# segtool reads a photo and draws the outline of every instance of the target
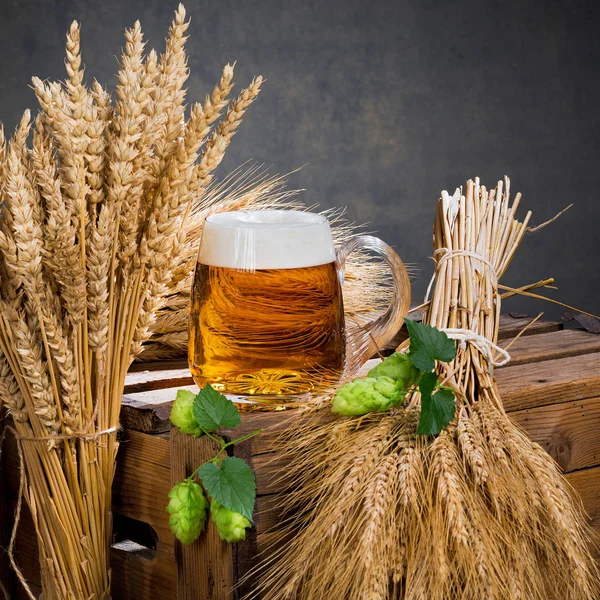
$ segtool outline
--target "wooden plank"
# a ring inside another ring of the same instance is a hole
[[[534,317],[520,317],[514,318],[507,314],[500,315],[499,330],[499,339],[501,340],[515,337],[519,333],[532,321]],[[559,322],[542,320],[540,319],[528,328],[522,336],[528,336],[560,330],[563,328],[563,324]]]
[[[147,523],[153,527],[161,541],[172,546],[175,540],[168,526],[168,515],[165,511],[167,495],[171,487],[170,482],[171,473],[169,440],[165,437],[157,435],[149,435],[134,431],[126,430],[120,445],[117,461],[117,467],[113,489],[113,512]]]
[[[518,360],[525,361],[524,364],[510,366],[496,370],[496,378],[507,412],[579,400],[600,395],[600,353],[586,354],[531,363],[527,362],[533,354],[540,358],[547,355],[556,355],[556,345],[537,343],[512,351]],[[264,428],[264,433],[244,443],[251,447],[250,456],[271,451],[271,445],[279,430],[286,426],[294,416],[294,411],[260,413],[258,412],[244,413],[242,425],[234,431],[226,433],[232,437],[241,435],[255,429]],[[573,344],[574,351],[584,352],[596,341],[590,339],[591,334],[578,331],[564,331],[555,333],[531,337],[544,339],[545,335],[551,335],[555,343],[566,334],[564,346],[577,340],[577,344]],[[173,390],[160,390],[152,392],[144,392],[134,395],[140,404],[150,404],[151,399],[158,400],[158,405],[163,409],[162,400],[173,397]],[[191,386],[187,389],[196,389]]]
[[[552,332],[529,336],[524,336],[515,341],[509,350],[511,357],[510,366],[518,365],[592,353],[600,351],[600,335],[595,334],[580,330],[560,330]],[[509,340],[500,344],[503,348],[511,342]]]
[[[582,501],[591,528],[592,538],[592,549],[597,560],[600,560],[600,467],[595,467],[570,473],[565,476],[567,480]]]
[[[150,433],[168,431],[170,426],[168,418],[176,389],[196,390],[186,365],[179,360],[154,363],[138,363],[135,367],[135,371],[128,374],[126,384],[121,415],[121,422],[125,427]],[[551,358],[568,354],[569,353],[557,354],[557,346],[548,343],[528,344],[519,340],[511,351],[515,358],[513,364],[528,361],[534,351],[538,353],[538,359]],[[503,314],[500,326],[502,339],[516,335],[532,318],[514,318]],[[526,332],[526,336],[532,337],[536,334],[559,331],[563,326],[558,322],[538,321]],[[579,350],[572,350],[578,353],[588,352],[595,342],[588,341],[584,345],[579,338]],[[568,332],[569,342],[574,341],[573,332]],[[163,380],[161,365],[166,374]],[[518,358],[520,353],[524,355],[523,359]]]
[[[125,383],[124,393],[128,394],[157,389],[193,385],[193,380],[187,364],[176,368],[165,368],[164,364],[162,370],[151,370],[128,372]],[[174,365],[166,365],[166,367]]]
[[[233,598],[233,550],[231,545],[220,540],[215,525],[209,520],[205,533],[193,545],[185,546],[175,541],[175,554],[177,569],[177,600],[224,600]],[[172,428],[170,437],[171,459],[171,482],[175,483],[183,480],[199,466],[213,457],[218,449],[216,443],[206,437],[196,439],[191,436],[179,433],[178,428]]]
[[[129,369],[129,373],[149,371],[161,371],[165,369],[187,369],[188,365],[187,357],[182,357],[180,358],[170,359],[148,362],[133,362]]]
[[[281,511],[279,505],[284,494],[282,493],[276,493],[257,497],[256,505],[255,520],[257,534],[261,535],[270,531],[280,522]]]
[[[172,404],[171,400],[158,404],[150,404],[146,402],[141,402],[132,397],[125,396],[121,407],[120,420],[122,426],[128,429],[152,434],[157,433],[165,433],[169,431],[170,427],[169,417]]]
[[[585,352],[596,345],[597,336],[579,331],[560,331],[531,337],[531,339],[541,338],[542,341],[517,347],[518,341],[512,353],[517,361],[523,363],[496,370],[496,379],[507,411],[512,411],[600,396],[600,353],[584,354],[529,363],[532,357],[541,358],[562,353]],[[269,452],[278,431],[294,421],[295,411],[272,412],[252,412],[243,414],[242,425],[234,430],[225,432],[229,437],[238,437],[258,428],[264,429],[264,433],[244,443],[251,447],[250,456]],[[133,395],[139,405],[148,407],[156,400],[161,411],[166,407],[160,402],[173,396],[174,390],[160,390],[152,392],[144,392]],[[546,341],[546,336],[552,336],[553,345]],[[190,385],[189,390],[197,389]]]
[[[255,472],[256,482],[256,489],[257,495],[267,495],[282,491],[281,483],[278,479],[278,475],[288,466],[289,461],[275,454],[262,454],[251,458],[250,463]]]
[[[497,370],[496,379],[505,408],[509,412],[517,410],[542,406],[600,396],[600,353],[584,355],[515,366],[510,366]]]
[[[173,388],[161,389],[143,392],[127,393],[123,396],[120,420],[123,427],[147,433],[164,433],[170,430],[169,414],[177,389],[187,389],[191,391],[197,391],[197,387],[193,385],[181,385]]]
[[[511,413],[511,418],[521,425],[531,439],[539,443],[557,462],[565,473],[598,465],[600,464],[600,398],[596,397],[589,399],[518,411]]]
[[[111,592],[112,600],[152,600],[166,598],[176,598],[177,584],[174,547],[163,544],[158,544],[153,558],[147,558],[140,552],[115,548],[111,552],[112,581]]]

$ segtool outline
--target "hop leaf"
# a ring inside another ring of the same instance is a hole
[[[422,435],[436,435],[451,422],[454,417],[455,411],[455,399],[454,394],[451,390],[445,389],[441,389],[432,395],[432,392],[438,384],[438,378],[435,372],[422,374],[419,385],[419,389],[421,393],[421,411],[418,426],[416,433]]]
[[[368,376],[376,378],[384,376],[392,379],[401,384],[403,389],[407,389],[418,382],[420,374],[413,364],[409,357],[405,354],[397,352],[384,359],[384,360],[369,371]]]
[[[195,399],[193,407],[193,414],[196,421],[205,431],[210,432],[214,431],[220,427],[233,428],[240,424],[241,418],[238,410],[232,401],[212,388],[211,384],[207,384],[198,394]]]
[[[385,412],[402,398],[404,389],[402,382],[397,382],[389,377],[384,376],[380,377],[369,377],[362,379],[356,379],[347,383],[338,390],[332,402],[332,411],[345,416],[355,416],[362,415],[372,412]]]
[[[406,319],[405,322],[410,335],[410,345],[408,354],[415,367],[424,372],[431,372],[435,367],[435,359],[444,362],[450,362],[455,358],[456,350],[455,342],[446,335],[446,333],[432,326]]]
[[[169,525],[176,538],[185,545],[193,543],[204,529],[206,525],[208,504],[201,486],[191,481],[187,480],[175,485],[168,494],[170,501],[165,510],[170,514]]]
[[[251,520],[256,494],[256,486],[254,473],[248,464],[240,458],[227,456],[222,461],[220,467],[210,461],[200,467],[198,474],[208,494],[230,510],[240,513]]]
[[[176,397],[171,410],[170,417],[171,422],[183,433],[192,435],[198,437],[203,433],[194,416],[194,404],[195,396],[191,391],[185,390],[178,390]]]
[[[251,527],[251,522],[243,515],[237,512],[228,509],[221,505],[218,501],[213,499],[210,506],[210,511],[211,517],[216,526],[221,539],[230,543],[238,542],[245,540],[246,534],[246,529]]]

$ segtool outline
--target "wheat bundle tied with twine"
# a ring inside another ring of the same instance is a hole
[[[21,480],[21,492],[29,506],[37,533],[44,600],[97,600],[110,598],[111,489],[118,445],[116,436],[125,375],[130,364],[148,338],[156,314],[185,253],[186,220],[193,207],[206,210],[213,200],[200,200],[244,114],[259,93],[262,81],[259,76],[228,105],[234,67],[226,65],[219,83],[203,103],[194,103],[185,120],[185,83],[189,74],[184,46],[188,24],[184,8],[180,4],[170,28],[164,53],[147,52],[139,23],[127,30],[118,72],[115,104],[97,81],[89,89],[83,82],[79,24],[73,23],[67,35],[65,84],[32,80],[41,109],[33,124],[32,145],[28,146],[32,125],[28,110],[8,143],[0,134],[0,192],[2,203],[0,226],[0,401],[10,410],[26,479]],[[22,583],[27,586],[13,557],[14,531],[8,555]]]
[[[521,195],[511,203],[508,178],[489,191],[477,179],[451,197],[445,192],[438,204],[434,230],[435,281],[424,307],[424,321],[442,329],[460,330],[462,340],[453,363],[438,365],[439,378],[456,390],[457,409],[454,421],[437,437],[416,436],[420,399],[418,392],[408,396],[401,408],[357,418],[334,417],[326,397],[308,410],[307,415],[282,435],[276,446],[288,468],[282,478],[290,493],[281,495],[282,522],[271,535],[275,542],[253,576],[259,578],[254,595],[267,600],[333,598],[381,600],[400,599],[445,600],[459,598],[467,600],[588,600],[599,597],[597,569],[587,544],[588,536],[579,499],[575,497],[552,458],[539,445],[529,440],[505,413],[492,373],[491,343],[497,342],[500,311],[499,278],[503,275],[523,237],[530,214],[521,222],[514,217]]]

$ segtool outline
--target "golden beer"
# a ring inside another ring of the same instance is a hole
[[[208,216],[204,224],[192,291],[189,331],[189,366],[195,381],[201,387],[209,383],[218,391],[261,398],[294,396],[338,379],[345,368],[353,368],[371,356],[397,332],[408,309],[410,285],[404,265],[392,249],[379,239],[367,235],[350,238],[336,253],[327,218],[322,215],[298,211],[265,210],[224,212]],[[359,248],[382,256],[392,269],[393,297],[388,311],[353,329],[349,336],[345,328],[341,283],[346,255]]]
[[[191,372],[197,384],[201,387],[208,382],[218,390],[245,395],[293,395],[309,390],[312,382],[322,374],[341,374],[345,352],[343,301],[336,265],[332,263],[302,268],[246,270],[198,264],[196,268],[190,317],[192,326],[189,347]]]

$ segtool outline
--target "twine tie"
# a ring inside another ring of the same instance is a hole
[[[434,259],[438,254],[442,254],[437,260],[436,268],[428,287],[425,298],[425,302],[427,302],[436,277],[437,271],[446,260],[454,256],[466,256],[478,260],[487,266],[494,280],[496,287],[498,283],[498,276],[495,268],[491,262],[480,254],[466,250],[451,250],[445,247],[437,249],[434,253]]]
[[[484,336],[476,333],[470,329],[460,328],[447,328],[443,330],[448,337],[459,342],[459,348],[465,349],[468,343],[474,346],[481,354],[485,359],[490,367],[500,367],[508,364],[511,359],[510,355],[506,349],[500,347],[491,340]],[[484,264],[489,270],[496,287],[498,283],[498,278],[496,270],[494,266],[488,259],[477,253],[466,250],[451,250],[443,246],[435,251],[434,256],[437,260],[436,268],[427,289],[425,300],[427,303],[439,268],[447,260],[455,256],[466,256],[476,260]],[[502,356],[501,360],[494,359],[494,351]],[[438,253],[442,256],[437,258]]]
[[[459,348],[465,349],[468,343],[473,344],[491,366],[496,367],[500,367],[506,365],[511,359],[510,355],[508,351],[500,347],[485,336],[476,333],[469,329],[457,328],[442,329],[449,338],[459,341]],[[494,351],[502,355],[503,359],[499,360],[493,358]]]

